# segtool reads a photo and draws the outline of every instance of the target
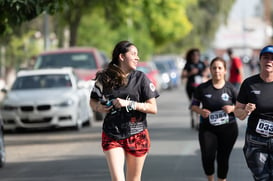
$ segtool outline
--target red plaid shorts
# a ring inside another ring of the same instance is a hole
[[[145,130],[135,135],[129,137],[129,138],[118,140],[116,140],[107,136],[105,132],[102,132],[102,145],[103,151],[107,151],[113,148],[122,147],[126,152],[131,154],[137,157],[139,157],[143,156],[149,151],[150,147],[150,139],[149,134],[147,129],[145,129]]]

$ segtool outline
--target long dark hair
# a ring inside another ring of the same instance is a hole
[[[186,59],[187,63],[192,63],[192,57],[194,53],[199,53],[200,55],[200,50],[197,48],[193,48],[187,51],[185,59]]]
[[[104,70],[100,71],[96,74],[96,79],[100,82],[101,82],[103,86],[104,92],[108,93],[112,91],[115,88],[121,87],[126,85],[127,83],[127,78],[126,78],[124,73],[120,68],[119,56],[120,54],[124,54],[129,51],[129,47],[134,46],[134,44],[128,41],[119,41],[115,46],[112,53],[112,60]]]

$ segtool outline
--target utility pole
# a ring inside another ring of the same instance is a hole
[[[263,1],[264,9],[264,13],[263,15],[264,21],[266,24],[265,34],[266,36],[266,42],[267,44],[271,44],[272,40],[272,22],[271,18],[272,4],[271,0],[265,0]]]
[[[271,0],[264,0],[264,4],[263,2],[264,6],[264,18],[265,22],[267,22],[269,24],[273,23],[271,21]]]
[[[50,45],[49,38],[49,29],[48,25],[49,27],[48,23],[49,25],[48,20],[48,15],[46,11],[45,10],[44,15],[43,31],[44,43],[44,51],[48,50],[49,48],[49,43]]]
[[[0,51],[1,56],[1,73],[0,77],[3,77],[4,79],[5,75],[5,65],[6,67],[5,62],[5,56],[6,50],[4,46],[1,46],[1,50],[0,48],[1,52]]]

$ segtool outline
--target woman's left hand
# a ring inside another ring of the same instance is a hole
[[[115,108],[119,108],[128,106],[129,102],[130,101],[123,99],[119,98],[115,98],[117,99],[112,100],[112,102]]]

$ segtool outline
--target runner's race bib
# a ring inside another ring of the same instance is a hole
[[[199,75],[196,75],[194,78],[194,82],[197,84],[201,84],[203,81],[203,77]]]
[[[195,75],[197,76],[194,76],[194,81],[191,85],[191,86],[196,87],[200,85],[203,81],[203,77],[199,75]]]
[[[262,136],[269,137],[273,136],[273,122],[269,120],[263,119],[260,118],[256,128],[256,132],[262,135]]]
[[[218,110],[220,111],[215,111],[211,113],[210,113],[209,117],[209,121],[211,125],[216,126],[222,125],[227,123],[229,122],[229,118],[228,114],[223,111],[224,110]]]

